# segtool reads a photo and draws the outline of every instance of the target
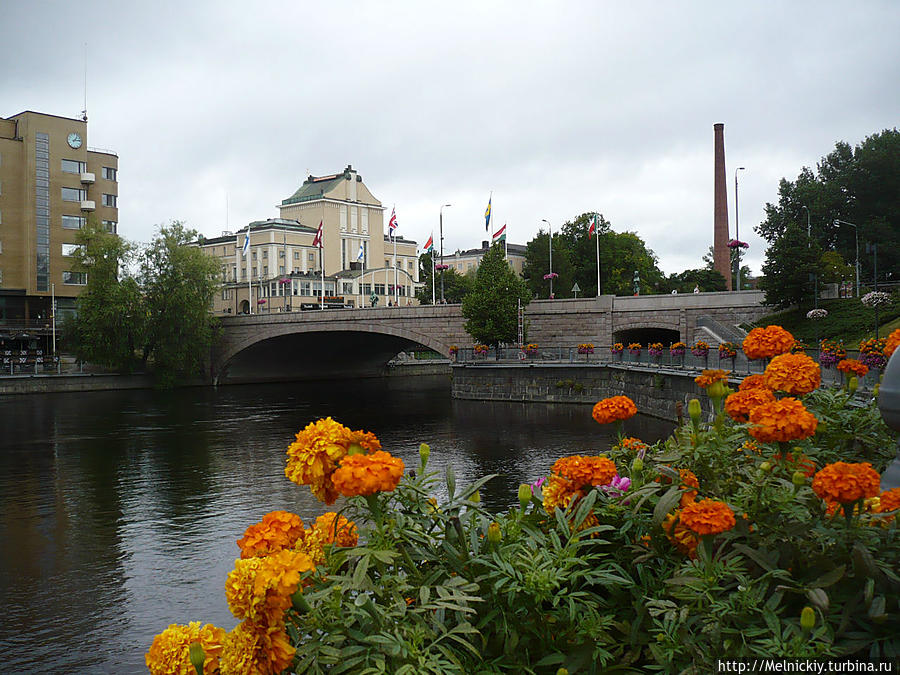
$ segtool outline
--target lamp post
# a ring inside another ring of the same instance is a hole
[[[855,266],[856,288],[856,297],[860,298],[859,277],[859,257],[858,234],[858,225],[838,219],[834,219],[834,224],[838,226],[842,224],[854,227],[855,231],[855,241],[856,257]]]
[[[443,242],[442,219],[442,212],[443,208],[453,206],[450,204],[445,204],[440,207],[439,214],[440,251],[441,269],[440,283],[441,281],[441,301],[443,305],[445,301],[444,296],[444,284],[443,275],[444,271],[443,254]],[[432,284],[435,282],[432,278]]]
[[[807,214],[807,229],[808,247],[812,246],[811,245],[811,231],[810,216],[810,212],[807,206],[804,205],[800,208],[806,210]]]
[[[736,167],[735,172],[735,239],[740,242],[739,231],[738,191],[738,171],[745,170],[745,167]],[[736,250],[736,265],[737,269],[736,276],[736,290],[741,291],[741,282],[740,278],[741,270],[741,250],[739,246]]]
[[[553,300],[553,281],[552,258],[552,227],[549,221],[545,219],[541,220],[548,225],[549,241],[549,270],[550,292],[550,299]]]

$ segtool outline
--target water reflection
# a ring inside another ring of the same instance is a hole
[[[326,383],[308,383],[179,390],[171,393],[133,391],[0,398],[0,597],[6,612],[0,627],[0,660],[6,672],[144,673],[143,656],[153,636],[172,622],[209,621],[228,629],[235,625],[224,600],[224,581],[238,552],[234,542],[248,525],[273,509],[288,509],[311,521],[325,509],[305,488],[298,488],[284,478],[284,452],[297,430],[318,417],[330,415],[351,427],[375,431],[386,449],[403,458],[409,467],[417,466],[419,442],[432,444],[431,467],[440,471],[452,463],[460,485],[489,473],[501,474],[482,491],[483,503],[497,510],[515,502],[517,485],[544,475],[557,456],[608,448],[610,432],[591,421],[590,406],[451,401],[447,378]],[[667,433],[668,425],[652,420],[629,420],[629,432],[651,440]]]

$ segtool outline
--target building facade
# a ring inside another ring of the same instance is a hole
[[[477,269],[483,257],[489,249],[489,241],[482,241],[482,247],[475,248],[444,255],[442,262],[462,275]],[[514,271],[521,277],[525,261],[526,246],[515,244],[505,244],[507,260]]]
[[[281,217],[251,223],[245,228],[199,242],[204,251],[221,261],[223,286],[214,303],[213,310],[217,314],[288,311],[318,307],[322,294],[322,270],[324,266],[326,306],[362,306],[416,303],[414,293],[419,284],[416,242],[399,236],[393,241],[384,232],[384,206],[371,193],[355,170],[349,165],[342,173],[318,177],[310,175],[295,193],[278,205]],[[320,222],[323,230],[323,245],[321,249],[314,242]],[[244,255],[243,244],[249,235],[248,251]]]
[[[118,157],[114,152],[88,148],[87,119],[76,119],[26,111],[8,118],[0,118],[0,341],[6,335],[45,335],[51,320],[51,295],[57,298],[57,316],[74,310],[76,298],[87,281],[85,273],[76,271],[72,254],[76,248],[76,232],[90,220],[96,220],[115,233],[118,227]]]

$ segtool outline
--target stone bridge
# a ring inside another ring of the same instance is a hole
[[[210,374],[213,382],[356,377],[378,375],[393,356],[412,347],[423,346],[448,357],[451,345],[471,346],[472,338],[464,331],[460,305],[386,307],[246,315],[222,318],[224,336],[212,354]],[[732,329],[737,324],[754,321],[769,312],[761,305],[763,294],[755,291],[627,297],[603,296],[597,298],[533,301],[525,308],[526,340],[543,345],[575,345],[588,342],[605,346],[615,341],[664,342],[711,339],[706,326],[717,325]]]

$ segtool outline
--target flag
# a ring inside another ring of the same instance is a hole
[[[433,245],[433,235],[431,235],[427,241],[424,246],[424,251],[429,253],[433,253],[434,246]]]
[[[501,228],[494,233],[492,239],[492,243],[495,243],[499,241],[506,241],[506,223]]]
[[[249,227],[248,228],[242,248],[242,253],[244,257],[246,257],[249,249],[250,248]]]
[[[358,262],[363,260],[364,256],[364,248],[362,242],[360,242],[360,244],[357,259]]]
[[[389,221],[389,236],[392,240],[394,236],[394,231],[398,228],[398,224],[396,216],[395,209],[392,208],[392,213],[391,217]]]
[[[489,228],[491,215],[491,206],[492,194],[490,198],[489,196],[489,201],[485,211],[485,226],[486,232]]]
[[[313,240],[312,245],[321,248],[323,243],[323,221],[320,221],[318,228]]]
[[[590,240],[595,233],[596,231],[597,222],[597,218],[596,214],[591,217],[589,230],[588,232]]]

